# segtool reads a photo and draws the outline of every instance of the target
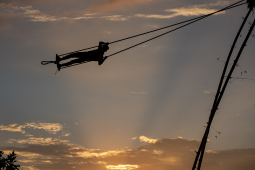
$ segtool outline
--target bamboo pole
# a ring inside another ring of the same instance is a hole
[[[208,124],[207,128],[208,130],[205,137],[206,137],[206,141],[209,133],[210,126],[212,122],[214,116],[216,112],[216,107],[217,109],[223,96],[229,81],[234,70],[243,51],[244,47],[245,47],[248,40],[254,28],[255,24],[255,18],[253,22],[253,23],[243,43],[234,62],[228,75],[221,92],[220,91],[219,99],[217,101],[213,110],[214,111],[211,115]],[[202,149],[200,159],[197,170],[200,170],[203,158],[205,148],[206,144],[206,142],[205,141],[204,146]],[[250,9],[251,11],[251,8]]]
[[[204,151],[206,144],[209,133],[210,127],[214,116],[218,108],[219,107],[215,107],[217,103],[219,96],[222,85],[225,75],[228,65],[230,59],[234,48],[237,41],[244,26],[252,10],[253,9],[249,7],[249,10],[241,25],[232,45],[232,46],[228,55],[227,62],[226,60],[225,65],[222,74],[221,79],[219,83],[218,88],[214,101],[211,111],[211,112],[207,127],[202,140],[198,151],[193,165],[192,170],[195,170],[196,168],[197,163],[199,156],[200,158],[200,163],[199,167],[201,167],[201,165],[203,157],[203,152],[201,155],[201,151],[205,152]],[[211,117],[211,122],[210,120]]]

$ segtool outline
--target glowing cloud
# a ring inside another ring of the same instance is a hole
[[[80,20],[85,20],[94,18],[101,19],[99,18],[104,19],[112,21],[124,21],[131,17],[124,17],[121,15],[103,16],[94,16],[98,14],[96,13],[88,13],[78,17],[72,17],[74,18],[69,17],[61,16],[63,17],[58,17],[45,14],[38,10],[34,10],[32,6],[25,6],[21,7],[19,6],[15,6],[10,3],[11,4],[6,4],[2,3],[1,2],[0,7],[5,13],[5,15],[9,13],[13,14],[11,16],[27,18],[29,18],[29,21],[36,22],[49,22],[65,20],[71,20],[75,21]]]
[[[57,123],[27,123],[24,125],[11,124],[7,125],[0,125],[0,130],[5,131],[16,132],[20,132],[24,134],[26,133],[24,129],[26,128],[37,129],[41,129],[46,131],[52,134],[56,134],[58,132],[63,130],[63,126],[61,124]],[[69,136],[70,134],[63,132],[63,136]],[[27,136],[31,136],[33,135],[27,134],[25,135]]]
[[[122,17],[122,15],[114,15],[110,16],[104,16],[100,18],[105,18],[106,20],[117,21],[124,21],[128,19],[129,18]]]
[[[211,9],[202,8],[194,7],[186,7],[188,8],[182,7],[184,8],[169,9],[164,11],[169,12],[173,12],[173,14],[167,15],[159,15],[151,14],[147,15],[143,14],[137,14],[134,16],[138,17],[147,18],[164,19],[167,19],[179,16],[195,16],[204,15],[215,12],[217,10]],[[222,13],[218,13],[218,14],[222,14],[225,12],[220,12]]]
[[[155,143],[160,140],[158,139],[151,139],[145,136],[141,136],[139,137],[140,141],[141,142],[154,143]]]
[[[111,165],[107,165],[106,168],[108,169],[123,170],[127,170],[136,169],[140,167],[137,165],[116,165],[118,166]]]
[[[41,139],[31,139],[30,141],[22,142],[25,146],[20,148],[1,147],[0,149],[5,152],[14,150],[18,156],[22,156],[20,163],[25,164],[26,168],[30,168],[35,170],[50,169],[61,169],[66,170],[76,168],[74,169],[118,170],[126,170],[143,169],[150,170],[159,169],[157,170],[173,169],[177,170],[184,169],[189,169],[193,162],[196,154],[195,154],[194,150],[198,149],[200,142],[196,140],[189,140],[181,138],[169,139],[160,139],[160,142],[152,143],[147,144],[136,149],[126,150],[120,150],[104,151],[97,149],[90,149],[64,141],[52,142],[56,139]],[[234,170],[245,169],[255,169],[254,158],[255,149],[240,149],[238,150],[233,150],[217,151],[217,152],[209,150],[205,152],[208,161],[204,162],[204,166],[208,167],[207,170],[222,169],[229,169]],[[27,143],[35,143],[34,140],[38,143],[43,143],[45,144],[31,145],[27,145]],[[149,140],[146,136],[142,138]],[[50,143],[50,145],[46,145],[45,143]]]
[[[163,153],[163,151],[157,150],[153,150],[153,153],[159,155]]]
[[[25,131],[21,129],[25,128],[25,126],[24,125],[10,124],[8,125],[0,125],[0,130],[5,131],[16,132],[20,132],[24,134],[25,132]]]
[[[186,7],[170,9],[163,10],[166,12],[170,12],[174,14],[166,15],[148,14],[138,14],[134,15],[137,17],[148,18],[162,19],[166,19],[175,17],[180,16],[195,16],[204,15],[218,11],[215,9],[209,9],[209,7],[216,6],[222,6],[227,5],[230,3],[227,1],[219,1],[215,3],[204,4],[200,5],[195,5]],[[223,14],[225,13],[224,11],[216,14],[215,15]]]
[[[63,129],[63,126],[58,123],[27,123],[25,126],[29,128],[38,129],[42,129],[50,133],[55,134]]]
[[[39,138],[31,137],[27,139],[11,139],[7,142],[10,143],[17,142],[17,143],[25,145],[27,144],[32,145],[50,145],[62,143],[67,143],[70,141],[66,140],[55,139],[49,138]]]
[[[121,153],[125,153],[127,151],[121,150],[112,151],[102,152],[94,152],[97,150],[89,150],[81,152],[76,152],[76,153],[79,157],[88,158],[98,157],[99,159],[99,157],[103,158],[113,156],[115,156]]]
[[[0,4],[0,8],[2,8],[5,13],[15,13],[17,14],[16,17],[18,16],[21,17],[28,18],[32,19],[29,21],[40,22],[54,21],[58,20],[55,16],[51,16],[44,14],[38,10],[34,10],[32,6],[27,6],[21,7],[12,5],[11,3],[7,4],[2,3]]]

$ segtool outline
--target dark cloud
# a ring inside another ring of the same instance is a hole
[[[162,139],[153,144],[148,144],[132,150],[124,150],[106,151],[84,148],[80,146],[66,143],[57,143],[53,145],[46,145],[42,146],[38,145],[28,145],[23,148],[12,148],[10,147],[0,148],[2,150],[14,150],[18,153],[18,157],[23,166],[32,166],[37,169],[44,170],[51,169],[56,170],[60,169],[64,170],[73,168],[78,169],[103,170],[107,169],[113,169],[119,166],[129,166],[139,170],[151,170],[156,169],[160,170],[171,169],[190,169],[193,163],[196,154],[194,152],[199,146],[200,142],[196,140],[188,140],[180,138],[175,139]],[[203,168],[210,170],[217,169],[231,170],[248,169],[254,169],[255,167],[254,161],[255,157],[255,149],[238,149],[234,150],[214,151],[207,151],[204,157]]]

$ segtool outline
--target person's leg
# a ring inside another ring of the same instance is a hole
[[[83,54],[87,52],[76,52],[78,53],[73,53],[63,57],[63,58],[60,59],[60,61],[72,58],[80,58],[84,56],[86,54]]]
[[[81,53],[78,55],[81,57],[77,57],[77,59],[72,60],[68,62],[61,64],[58,63],[57,66],[59,71],[62,67],[68,67],[73,65],[74,64],[78,63],[82,63],[86,61],[88,61],[88,56],[86,56],[84,52],[83,54]]]
[[[86,61],[80,58],[77,59],[75,59],[70,61],[66,63],[60,64],[61,67],[69,66],[75,64],[76,63],[80,63],[84,61]]]

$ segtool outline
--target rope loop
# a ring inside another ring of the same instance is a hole
[[[51,63],[54,63],[56,61],[42,61],[41,64],[43,65],[47,65]]]

